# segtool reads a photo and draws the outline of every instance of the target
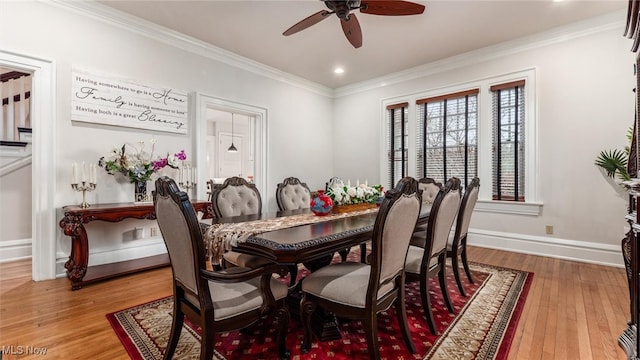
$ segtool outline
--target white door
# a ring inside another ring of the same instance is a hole
[[[232,134],[220,133],[218,152],[218,160],[219,168],[218,177],[222,178],[226,178],[234,176],[242,176],[243,150],[243,137],[238,135],[233,135],[233,144],[239,150],[236,152],[229,152],[228,149],[232,142]]]

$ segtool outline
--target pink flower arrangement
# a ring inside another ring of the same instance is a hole
[[[144,142],[140,142],[140,147],[129,146],[129,148],[133,148],[135,152],[128,152],[126,144],[121,147],[115,147],[107,158],[101,157],[99,161],[99,166],[104,168],[110,174],[120,173],[128,177],[131,182],[145,182],[149,180],[152,174],[167,166],[175,169],[179,169],[179,161],[186,160],[187,157],[183,149],[173,155],[167,154],[166,156],[152,160],[156,140],[152,138],[151,142],[152,146],[150,154],[144,151]]]

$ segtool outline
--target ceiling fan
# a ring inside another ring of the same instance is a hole
[[[393,16],[414,15],[424,13],[425,6],[423,5],[411,2],[398,0],[347,0],[339,1],[323,0],[325,4],[330,11],[324,10],[318,12],[300,21],[292,26],[283,33],[284,36],[288,36],[298,32],[318,23],[328,17],[332,14],[336,14],[340,20],[344,34],[350,43],[356,48],[362,47],[362,34],[360,25],[353,10],[358,10],[362,13],[377,15]]]

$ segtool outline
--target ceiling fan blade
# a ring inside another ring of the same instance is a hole
[[[351,44],[356,48],[362,47],[362,34],[360,25],[354,13],[348,15],[348,19],[341,19],[341,23],[343,31],[345,35]]]
[[[362,0],[360,10],[363,13],[378,15],[398,16],[407,15],[414,15],[423,13],[425,9],[424,5],[406,1],[386,1],[380,0],[370,1]]]
[[[322,10],[306,18],[295,24],[288,29],[283,33],[284,36],[288,36],[298,32],[318,23],[319,22],[329,17],[332,13],[326,10]]]

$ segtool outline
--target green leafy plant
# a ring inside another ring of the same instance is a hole
[[[628,154],[624,151],[617,149],[612,150],[605,150],[601,151],[598,157],[595,162],[595,165],[602,167],[605,171],[607,175],[612,178],[615,178],[616,175],[621,179],[625,181],[630,180],[630,176],[627,172],[627,160]]]
[[[612,150],[602,150],[594,163],[605,170],[607,176],[613,178],[617,177],[623,181],[627,181],[631,179],[631,177],[627,170],[627,162],[630,152],[630,147],[633,140],[634,130],[633,126],[629,127],[626,135],[628,143],[623,150],[616,149]]]

